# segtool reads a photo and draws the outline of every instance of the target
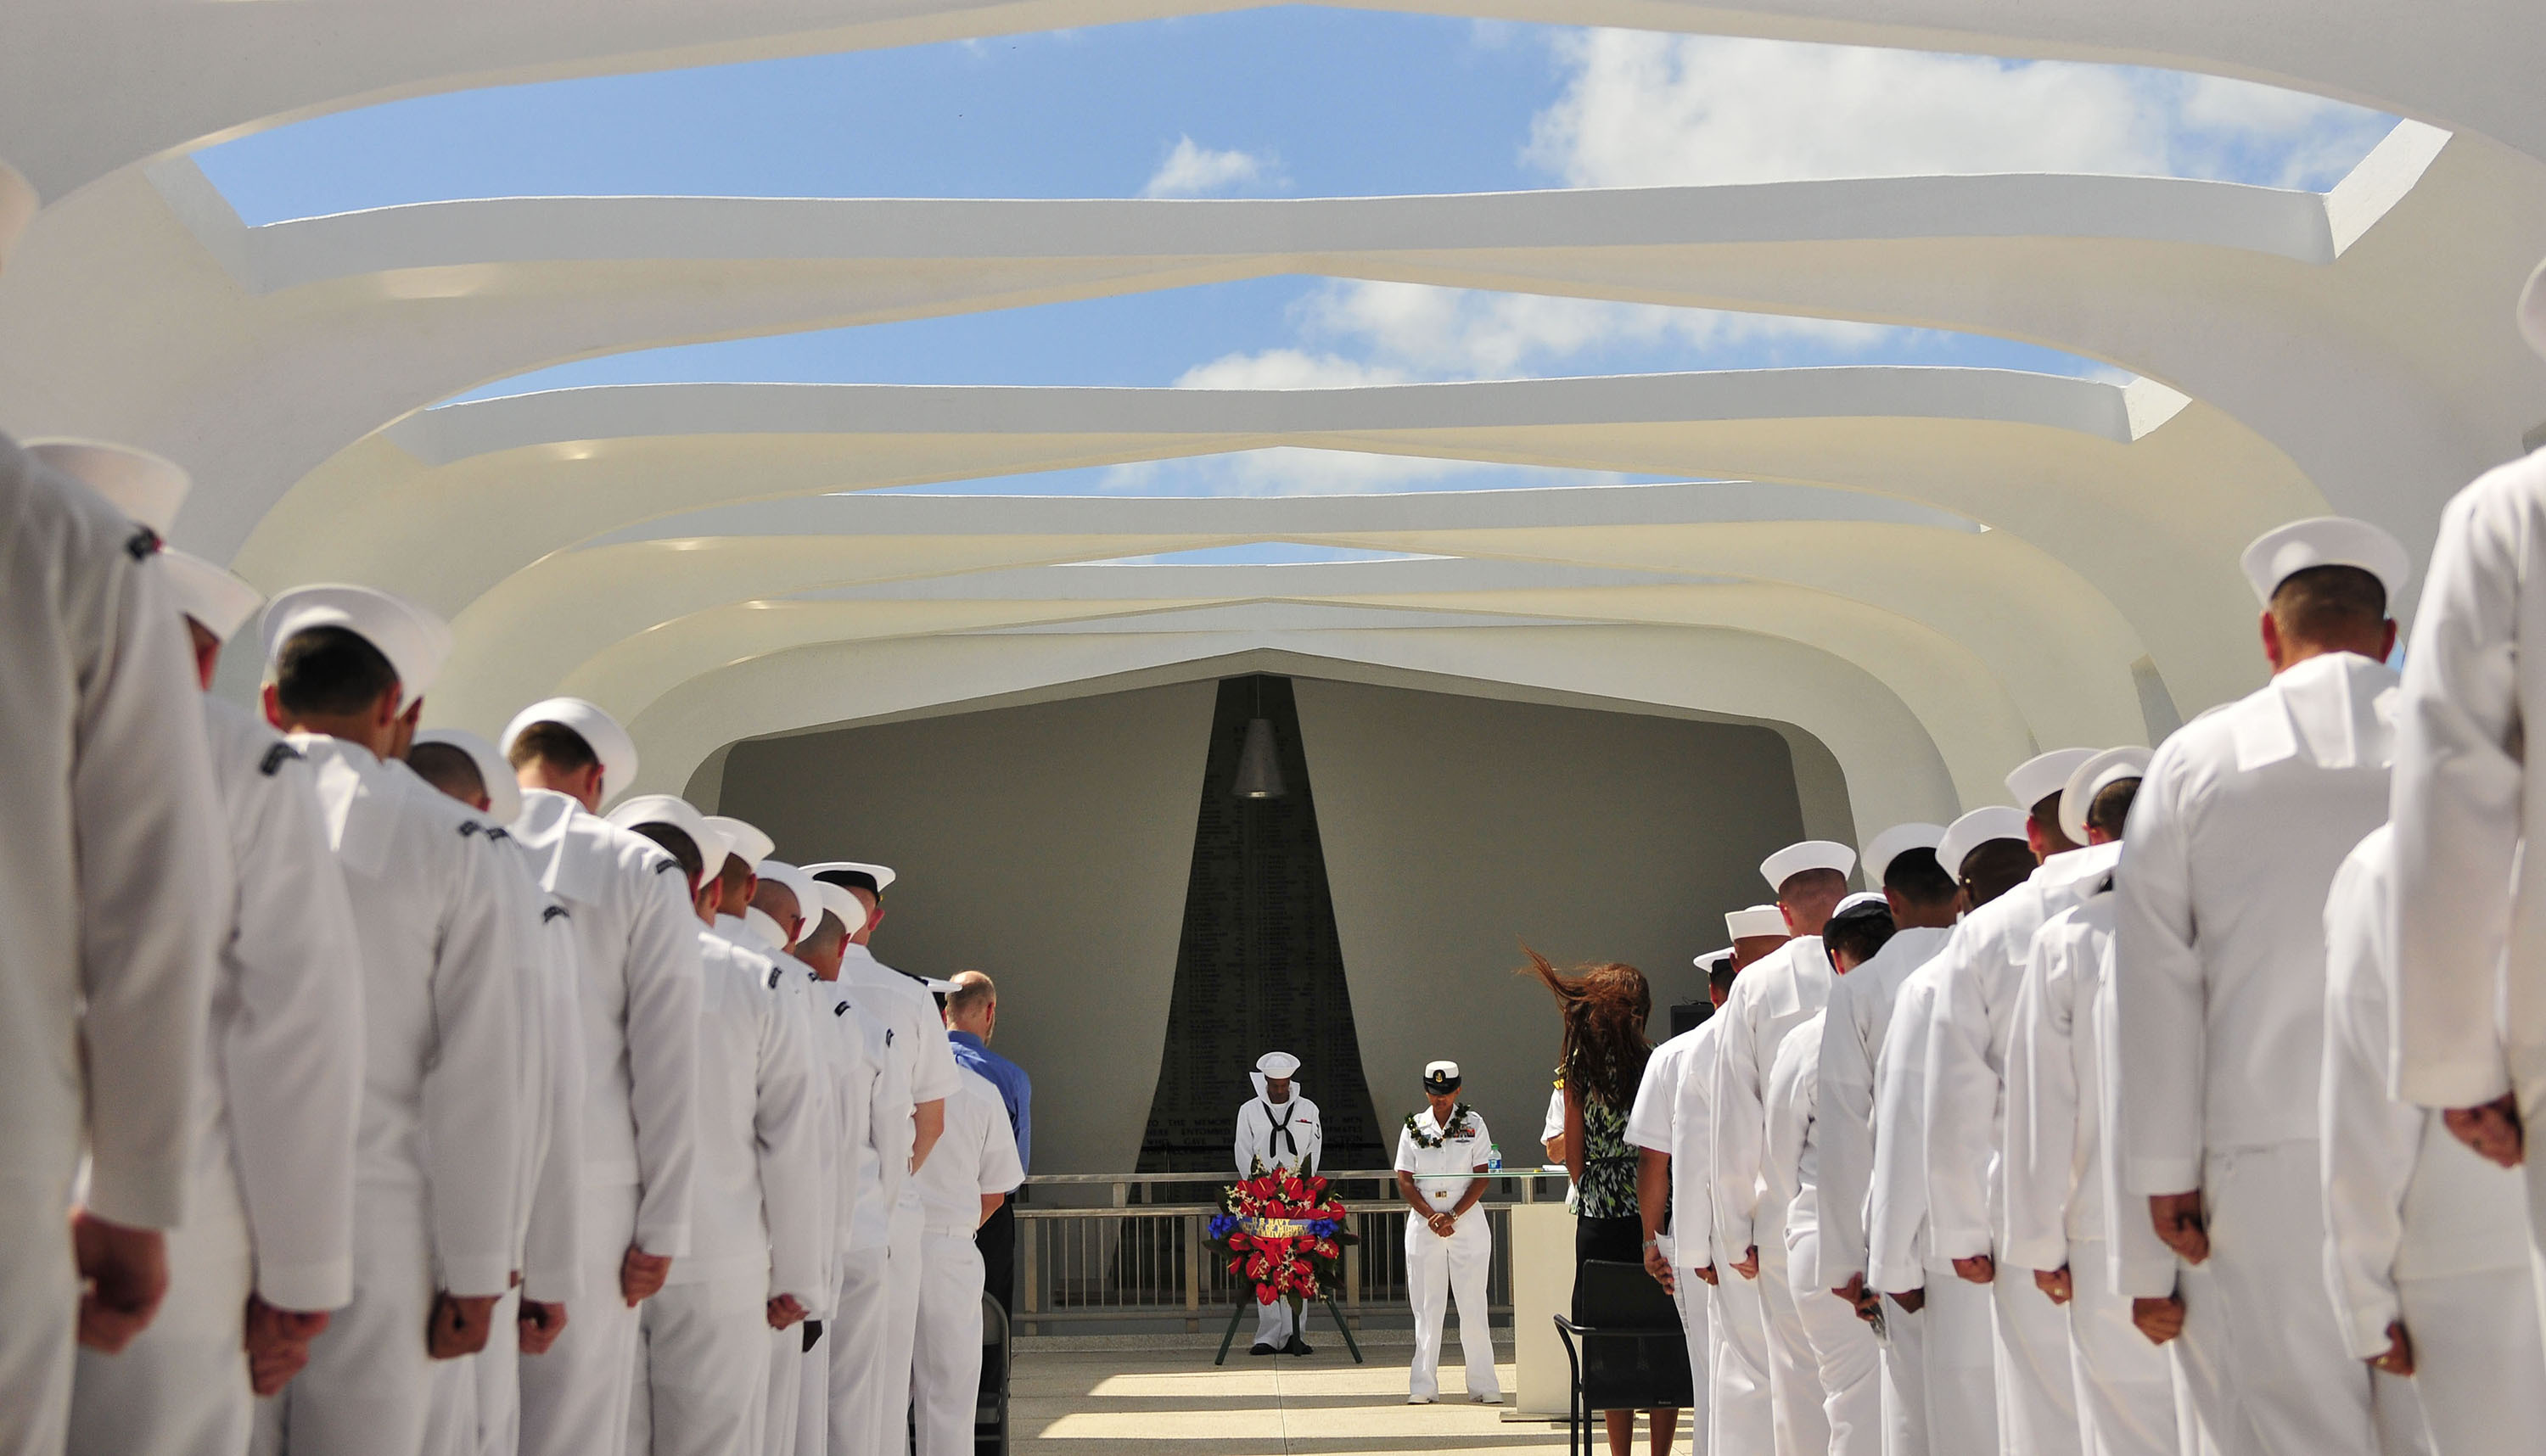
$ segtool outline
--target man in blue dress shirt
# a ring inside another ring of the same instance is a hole
[[[944,1011],[955,1061],[988,1080],[1000,1093],[1016,1143],[1021,1165],[1031,1173],[1031,1079],[1015,1063],[989,1050],[997,1014],[996,989],[991,978],[978,971],[962,971],[952,978],[953,990],[946,995]],[[1013,1314],[1014,1274],[1017,1238],[1013,1192],[999,1210],[980,1226],[976,1236],[985,1265],[985,1289]]]

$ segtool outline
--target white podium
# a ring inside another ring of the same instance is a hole
[[[1509,1208],[1511,1295],[1514,1318],[1515,1394],[1509,1412],[1517,1417],[1566,1417],[1570,1403],[1570,1366],[1553,1319],[1570,1312],[1574,1273],[1574,1217],[1559,1202],[1515,1204]]]

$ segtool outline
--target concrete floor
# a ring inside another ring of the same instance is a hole
[[[1563,1423],[1503,1421],[1503,1408],[1478,1406],[1458,1396],[1428,1407],[1405,1405],[1407,1344],[1365,1346],[1372,1363],[1355,1366],[1339,1339],[1325,1339],[1310,1357],[1248,1357],[1238,1345],[1224,1368],[1211,1366],[1211,1348],[1020,1349],[1011,1384],[1011,1450],[1022,1456],[1353,1456],[1357,1453],[1421,1453],[1427,1455],[1563,1449]],[[1514,1377],[1506,1363],[1499,1373],[1507,1393]]]

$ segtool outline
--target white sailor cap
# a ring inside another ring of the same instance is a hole
[[[132,520],[166,539],[192,484],[185,470],[156,455],[124,446],[85,440],[59,438],[29,441],[25,448],[37,459],[98,491]],[[263,594],[244,580],[206,559],[165,547],[159,554],[161,568],[182,613],[225,642],[264,601]]]
[[[1889,915],[1890,909],[1889,900],[1881,892],[1856,892],[1844,898],[1834,908],[1831,916],[1833,920],[1850,915],[1879,912]]]
[[[772,859],[762,859],[755,865],[755,872],[760,879],[777,883],[788,889],[798,901],[799,911],[808,922],[817,921],[824,906],[814,881],[794,865]]]
[[[263,632],[266,662],[271,669],[284,645],[300,633],[322,628],[340,628],[361,637],[386,658],[399,679],[402,711],[426,694],[453,645],[450,629],[438,616],[406,598],[371,587],[343,584],[317,584],[291,589],[275,597],[265,613]]]
[[[936,978],[918,977],[921,984],[931,994],[941,996],[951,994],[959,988],[953,982]]]
[[[2126,779],[2142,777],[2154,754],[2150,748],[2127,745],[2106,749],[2089,757],[2075,770],[2062,793],[2059,814],[2064,834],[2075,843],[2085,844],[2087,836],[2086,815],[2095,797],[2106,787]]]
[[[1426,1064],[1421,1080],[1428,1089],[1447,1092],[1462,1083],[1461,1070],[1456,1062],[1445,1060],[1437,1060]]]
[[[1850,846],[1830,840],[1805,840],[1790,845],[1774,853],[1760,864],[1760,872],[1772,891],[1780,891],[1787,880],[1798,874],[1814,870],[1828,869],[1845,876],[1856,864],[1856,853]]]
[[[817,907],[806,912],[817,922],[822,909],[841,921],[846,934],[854,936],[866,926],[869,915],[863,903],[843,887],[808,880],[816,894],[816,900],[809,902]]]
[[[1693,958],[1692,964],[1699,969],[1711,975],[1716,965],[1729,960],[1737,953],[1730,947],[1708,952]]]
[[[2517,322],[2521,334],[2532,349],[2542,356],[2546,356],[2546,262],[2542,262],[2531,275],[2522,291],[2517,309]],[[0,254],[5,252],[6,203],[0,203]]]
[[[809,876],[854,889],[864,889],[878,896],[892,885],[897,877],[893,869],[880,865],[841,861],[812,864],[803,867]]]
[[[467,755],[480,777],[490,805],[484,813],[499,826],[508,826],[518,817],[523,807],[523,799],[514,772],[501,753],[486,739],[464,729],[443,728],[423,730],[416,735],[416,744],[441,743],[459,749]]]
[[[1737,941],[1744,938],[1767,937],[1786,938],[1789,933],[1782,911],[1774,904],[1751,906],[1725,914],[1728,935]]]
[[[1868,884],[1880,889],[1892,860],[1904,851],[1915,848],[1932,850],[1941,840],[1943,826],[1921,821],[1913,821],[1896,825],[1883,831],[1866,845],[1862,859]]]
[[[1287,1079],[1293,1077],[1299,1070],[1301,1063],[1297,1057],[1286,1052],[1275,1051],[1263,1054],[1255,1065],[1255,1071],[1272,1079]]]
[[[775,847],[774,840],[759,828],[738,818],[724,815],[705,815],[707,823],[727,840],[729,855],[742,858],[747,865],[754,865],[771,855]],[[710,868],[712,873],[721,865]]]
[[[604,797],[614,790],[624,791],[633,784],[639,763],[636,748],[630,734],[611,715],[585,699],[559,696],[534,703],[514,716],[497,742],[508,756],[521,734],[538,723],[553,723],[573,731],[584,740],[604,769]]]
[[[2328,516],[2295,521],[2266,533],[2248,546],[2240,562],[2258,600],[2267,607],[2280,584],[2297,572],[2321,566],[2343,565],[2365,570],[2379,579],[2392,606],[2411,575],[2411,558],[2405,548],[2391,534],[2368,522],[2346,517]]]
[[[2004,782],[2017,807],[2028,813],[2044,799],[2060,793],[2077,767],[2099,751],[2091,747],[2072,747],[2042,753],[2022,763],[2007,775]]]
[[[41,206],[41,199],[29,181],[4,160],[0,160],[0,270],[5,270],[12,249],[23,234]]]
[[[2011,839],[2020,843],[2027,842],[2025,828],[2029,816],[2023,811],[2004,806],[1989,806],[1966,813],[1948,826],[1936,849],[1939,862],[1949,876],[1960,880],[1963,860],[1985,843],[1999,839]]]
[[[655,794],[635,797],[618,805],[606,816],[610,822],[621,827],[633,829],[645,823],[661,823],[679,829],[694,842],[710,872],[719,867],[729,850],[724,839],[693,806],[677,796]]]

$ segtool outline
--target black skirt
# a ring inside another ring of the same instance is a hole
[[[1577,1265],[1586,1260],[1600,1260],[1642,1264],[1643,1260],[1643,1239],[1641,1219],[1636,1217],[1599,1218],[1577,1217],[1575,1244]]]

